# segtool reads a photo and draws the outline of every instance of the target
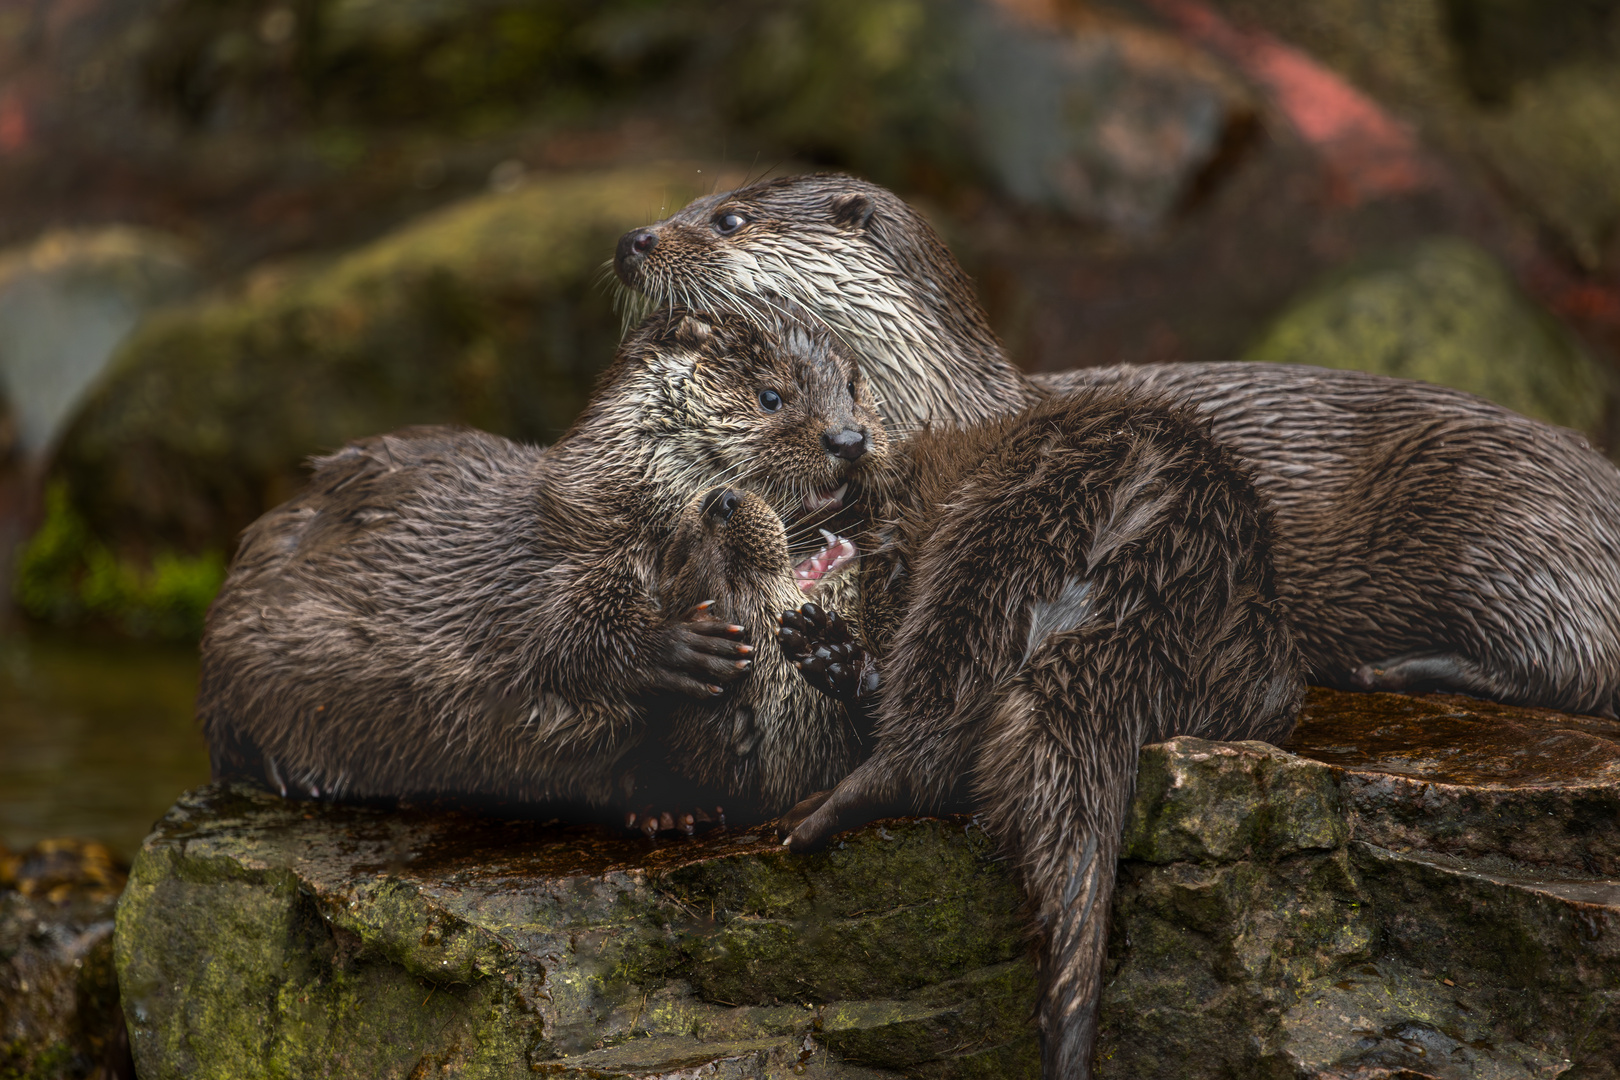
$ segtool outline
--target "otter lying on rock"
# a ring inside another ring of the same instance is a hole
[[[855,350],[894,433],[932,421],[973,422],[1007,414],[1054,392],[1104,385],[1146,391],[1196,408],[1248,468],[1273,507],[1277,582],[1314,680],[1346,689],[1449,689],[1506,702],[1615,716],[1620,708],[1620,472],[1575,433],[1535,421],[1459,391],[1350,371],[1243,363],[1122,366],[1027,378],[1009,363],[964,272],[925,220],[890,192],[849,176],[787,177],[700,199],[666,220],[622,237],[614,263],[622,282],[658,305],[674,299],[761,319],[784,301],[803,306]]]
[[[217,777],[248,776],[299,796],[353,798],[448,794],[534,802],[639,805],[647,793],[648,758],[661,759],[666,736],[686,780],[714,784],[732,801],[773,813],[842,777],[857,761],[858,737],[840,708],[803,685],[772,648],[763,656],[746,643],[774,630],[777,611],[843,565],[814,555],[794,571],[779,521],[775,540],[761,541],[760,513],[793,521],[799,548],[838,499],[855,457],[882,434],[862,379],[824,362],[824,345],[809,334],[765,334],[747,321],[661,313],[631,334],[578,422],[548,450],[465,430],[426,427],[363,440],[319,461],[307,490],[250,525],[207,621],[198,709]],[[723,590],[729,536],[745,546],[749,562],[770,571],[752,609],[737,608],[738,587]],[[761,493],[737,504],[749,528],[713,527],[716,507],[703,499],[727,481]],[[751,708],[752,693],[770,695],[768,717]]]
[[[882,813],[932,807],[970,793],[1018,864],[1042,937],[1044,1074],[1051,1077],[1088,1077],[1116,861],[1141,746],[1180,735],[1279,742],[1292,730],[1303,695],[1302,663],[1274,589],[1264,504],[1235,460],[1190,412],[1109,391],[1094,391],[1046,401],[1013,416],[968,427],[924,430],[888,452],[863,457],[852,479],[880,545],[862,557],[859,600],[860,636],[813,605],[783,614],[782,644],[819,688],[876,716],[877,749],[834,790],[801,803],[780,825],[797,851]]]

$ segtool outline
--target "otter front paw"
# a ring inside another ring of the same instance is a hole
[[[747,643],[745,627],[715,618],[711,612],[715,601],[709,600],[696,605],[680,620],[666,625],[662,630],[648,675],[650,690],[671,691],[699,698],[711,698],[722,693],[725,685],[746,674],[751,668],[753,647]]]
[[[846,704],[853,704],[876,691],[880,681],[876,666],[855,638],[849,623],[835,611],[825,610],[813,603],[806,603],[796,610],[784,611],[779,618],[778,638],[784,653],[813,687]]]

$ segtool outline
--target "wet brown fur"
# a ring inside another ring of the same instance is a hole
[[[758,317],[785,300],[801,305],[832,328],[858,356],[893,433],[904,434],[929,421],[973,422],[1004,415],[1054,392],[1101,386],[1146,390],[1197,409],[1244,463],[1273,506],[1278,584],[1315,681],[1360,689],[1451,689],[1511,703],[1614,715],[1620,708],[1620,473],[1575,433],[1523,417],[1463,392],[1350,371],[1237,363],[1111,367],[1027,378],[1009,363],[965,274],[922,216],[881,187],[844,175],[781,178],[701,199],[664,221],[626,236],[616,263],[621,279],[655,305],[681,301]],[[729,212],[746,220],[733,234],[721,236],[716,225]],[[643,233],[657,244],[638,254],[627,243]]]
[[[866,641],[883,667],[875,752],[793,830],[789,843],[807,848],[886,809],[935,808],[967,788],[1017,862],[1042,938],[1044,1075],[1089,1076],[1097,1002],[1119,843],[1141,746],[1186,733],[1212,739],[1284,740],[1294,723],[1303,694],[1303,667],[1273,586],[1266,513],[1243,470],[1190,413],[1106,391],[1055,400],[973,428],[924,431],[863,472],[861,483],[886,544],[862,562]]]
[[[747,485],[789,521],[798,516],[806,493],[835,486],[845,465],[824,451],[809,417],[878,424],[862,380],[814,334],[762,331],[749,320],[663,312],[630,335],[579,421],[548,450],[468,430],[421,428],[365,439],[319,461],[307,490],[250,526],[207,621],[198,712],[218,776],[254,776],[294,793],[322,798],[445,794],[602,804],[626,796],[634,754],[646,738],[648,709],[702,685],[674,670],[689,640],[685,602],[717,597],[670,597],[664,586],[682,508],[720,484]],[[838,778],[852,765],[855,747],[842,714],[795,681],[770,740],[729,737],[713,752],[749,759],[713,767],[713,776],[769,811]],[[756,394],[766,385],[780,390],[784,405],[777,413],[763,413]],[[767,636],[756,613],[741,613],[759,643]],[[771,475],[755,475],[767,456]]]

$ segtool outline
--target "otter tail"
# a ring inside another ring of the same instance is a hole
[[[1052,640],[1010,684],[996,707],[976,763],[975,783],[988,817],[1017,861],[1041,938],[1043,1076],[1050,1078],[1089,1078],[1097,1033],[1097,1013],[1121,835],[1134,785],[1138,751],[1148,727],[1149,705],[1117,671],[1103,670],[1110,652],[1097,641],[1112,629],[1064,634]]]

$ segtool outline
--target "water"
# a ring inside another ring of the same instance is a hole
[[[76,836],[103,841],[125,858],[131,857],[152,824],[183,790],[208,781],[207,753],[192,716],[199,668],[194,648],[130,644],[91,644],[48,638],[0,638],[0,841],[14,849],[51,836]]]

